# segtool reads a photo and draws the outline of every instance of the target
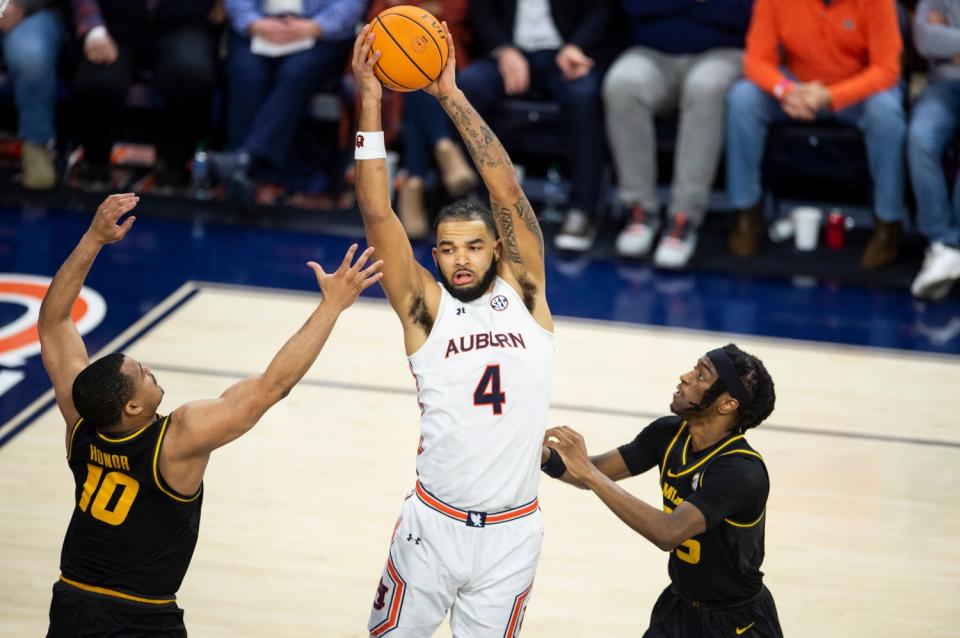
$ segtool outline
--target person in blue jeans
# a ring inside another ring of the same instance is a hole
[[[917,217],[920,230],[929,242],[925,260],[911,287],[912,294],[918,298],[938,299],[947,295],[952,286],[960,277],[960,179],[956,179],[953,188],[952,206],[942,159],[947,146],[956,135],[960,124],[960,0],[922,0],[917,7],[914,20],[914,37],[917,51],[929,60],[928,85],[914,105],[908,131],[908,166],[917,204]]]
[[[555,239],[556,246],[562,250],[585,251],[592,247],[596,236],[596,218],[606,154],[601,93],[603,70],[616,52],[612,15],[614,7],[611,0],[486,0],[471,2],[472,25],[483,57],[479,57],[458,76],[458,84],[479,113],[489,120],[495,106],[508,96],[521,96],[539,92],[559,103],[565,122],[568,167],[571,179],[571,192],[563,225]]]
[[[728,242],[732,254],[743,257],[757,253],[764,223],[762,204],[761,167],[769,127],[776,122],[833,119],[854,125],[862,131],[873,185],[874,230],[861,259],[862,268],[878,268],[893,261],[898,255],[906,212],[904,192],[905,173],[904,156],[906,128],[900,72],[901,33],[894,0],[876,0],[870,3],[840,2],[824,3],[811,0],[756,0],[748,33],[744,61],[746,79],[735,85],[727,95],[726,146],[728,200],[738,213]]]
[[[283,169],[286,165],[295,135],[313,94],[326,83],[343,74],[357,23],[361,18],[367,2],[360,0],[226,0],[226,8],[231,29],[228,50],[228,89],[227,126],[229,155],[217,158],[227,177],[233,196],[242,204],[253,203],[249,176],[262,169]],[[304,48],[286,53],[265,51],[259,44],[276,47],[310,40]]]
[[[19,120],[18,137],[22,143],[23,187],[35,190],[49,189],[54,186],[57,178],[51,148],[55,140],[54,120],[57,91],[57,62],[64,35],[64,26],[53,0],[19,0],[8,5],[0,22],[0,38],[5,62],[12,79],[14,96]]]

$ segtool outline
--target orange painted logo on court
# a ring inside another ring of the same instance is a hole
[[[39,308],[52,280],[48,277],[9,273],[0,273],[0,303],[19,305],[25,307],[25,312],[8,324],[0,326],[0,365],[8,367],[17,367],[23,365],[27,358],[37,354],[40,350],[38,328]],[[71,317],[81,335],[88,333],[101,323],[106,313],[106,302],[95,290],[83,287],[71,311]]]

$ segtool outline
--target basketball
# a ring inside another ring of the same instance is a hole
[[[381,56],[374,69],[376,75],[383,85],[395,91],[406,92],[422,89],[435,80],[439,76],[447,61],[448,51],[445,32],[440,22],[429,12],[411,5],[402,5],[384,10],[372,21],[372,32],[374,36],[372,51],[381,50]]]

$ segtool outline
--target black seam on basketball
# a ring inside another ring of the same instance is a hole
[[[392,34],[383,22],[381,18],[377,16],[377,20],[386,34],[387,34],[396,45],[398,49],[402,52],[421,74],[430,82],[435,81],[430,76],[425,73],[411,56],[407,53],[403,47]],[[397,15],[396,13],[391,15]]]
[[[443,54],[435,37],[434,34],[421,23],[406,15],[401,13],[388,13],[385,15],[391,15],[404,18],[410,20],[426,32],[437,49],[440,61],[445,63]],[[441,71],[443,67],[441,64]]]
[[[376,64],[376,66],[385,77],[396,86],[404,89],[411,90],[416,90],[393,79],[383,68],[378,61]]]

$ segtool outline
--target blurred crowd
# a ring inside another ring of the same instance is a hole
[[[617,203],[628,215],[615,243],[618,253],[670,269],[685,268],[693,254],[721,164],[728,201],[736,211],[728,243],[732,256],[748,257],[757,253],[767,226],[762,168],[771,127],[790,122],[838,122],[860,130],[865,144],[876,224],[861,259],[862,268],[879,268],[897,259],[905,229],[914,225],[930,244],[911,291],[919,298],[943,298],[960,275],[960,182],[945,169],[944,156],[956,145],[960,110],[960,0],[437,0],[14,0],[0,20],[3,57],[19,117],[24,188],[50,189],[57,181],[55,109],[68,108],[82,155],[64,180],[91,191],[111,188],[110,154],[131,86],[147,72],[165,104],[153,123],[158,133],[152,177],[157,191],[185,189],[197,144],[218,124],[224,131],[222,147],[212,154],[219,174],[238,197],[248,197],[254,182],[285,171],[312,97],[319,91],[339,90],[357,27],[391,5],[416,4],[448,22],[457,44],[458,83],[476,108],[495,125],[499,105],[512,98],[546,99],[559,105],[570,189],[555,245],[564,251],[590,250],[606,203],[604,172],[612,162]],[[401,152],[395,205],[406,230],[415,238],[429,233],[426,187],[433,175],[449,196],[459,197],[475,189],[479,180],[441,109],[426,93],[393,94],[385,106],[385,131]],[[669,199],[659,200],[655,119],[672,118],[677,125]],[[901,64],[907,50],[927,60],[925,87],[911,93]],[[908,209],[907,191],[912,191],[916,210]]]

